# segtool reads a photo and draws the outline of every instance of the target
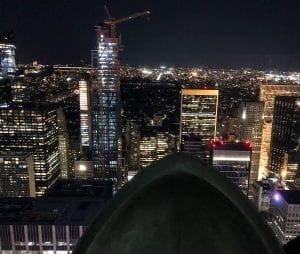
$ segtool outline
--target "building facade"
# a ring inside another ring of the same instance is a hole
[[[59,176],[60,172],[60,162],[58,146],[58,136],[57,117],[56,110],[41,108],[31,105],[24,106],[18,105],[13,105],[9,107],[0,109],[0,147],[1,153],[8,153],[12,155],[22,153],[31,153],[33,157],[35,177],[36,193],[39,196],[44,194],[48,187],[52,185]]]
[[[187,89],[181,89],[181,102],[180,125],[180,144],[184,146],[184,139],[190,135],[197,135],[201,140],[202,151],[200,157],[204,160],[208,160],[209,156],[209,143],[211,140],[215,140],[216,136],[217,115],[219,90]]]
[[[139,150],[140,154],[140,167],[142,168],[146,167],[150,165],[154,162],[175,151],[176,149],[175,143],[175,139],[173,135],[166,132],[151,132],[146,136],[146,135],[141,137],[140,140]]]
[[[91,121],[90,100],[90,88],[87,82],[83,80],[79,81],[79,96],[80,116],[80,130],[81,144],[82,150],[89,149],[91,144]]]
[[[92,146],[92,157],[94,165],[95,177],[100,179],[113,180],[115,183],[115,189],[119,187],[121,175],[120,172],[121,146],[120,111],[120,84],[119,77],[120,73],[119,52],[119,40],[113,36],[109,26],[96,26],[97,36],[97,49],[96,53],[97,67],[96,79],[92,82],[92,101],[91,105],[92,117],[92,135],[93,139]]]
[[[300,235],[300,223],[299,225],[300,217],[300,191],[294,190],[285,190],[283,191],[275,191],[273,194],[271,204],[272,223],[271,226],[279,241],[282,245],[295,238]]]
[[[29,199],[20,198],[18,199],[0,199],[0,202],[2,214],[0,216],[0,252],[3,254],[17,254],[26,253],[37,254],[44,253],[71,254],[74,248],[88,226],[103,207],[103,201],[89,198],[78,198],[70,200],[57,198]]]
[[[275,96],[298,96],[300,93],[300,86],[295,84],[296,85],[284,84],[274,84],[264,83],[260,85],[260,89],[259,100],[264,102],[263,122],[262,141],[260,156],[259,175],[268,176],[269,170],[270,147],[271,139],[272,125],[274,108]]]
[[[58,134],[58,145],[60,161],[60,177],[65,179],[69,178],[71,174],[70,172],[69,151],[69,136],[67,128],[66,119],[65,115],[61,107],[57,110],[57,114]]]
[[[220,141],[221,142],[211,142],[211,154],[210,158],[213,168],[220,172],[240,188],[245,195],[248,195],[249,186],[251,154],[252,150],[251,143],[242,142],[240,143],[228,143]]]
[[[300,153],[300,97],[290,96],[276,96],[275,100],[272,131],[271,140],[270,163],[269,168],[270,172],[274,173],[281,177],[284,180],[293,181],[294,178],[299,168],[300,161],[295,158],[296,153]]]
[[[34,164],[33,159],[31,154],[1,153],[0,156],[0,197],[35,197],[36,195],[35,181],[34,172]]]
[[[250,180],[249,184],[250,188],[250,196],[252,191],[252,186],[257,180],[261,180],[263,176],[262,177],[262,172],[259,172],[259,165],[261,146],[262,132],[263,122],[263,118],[264,102],[245,102],[241,104],[239,109],[240,125],[240,132],[239,136],[241,141],[251,142],[252,146],[252,150],[250,170]]]

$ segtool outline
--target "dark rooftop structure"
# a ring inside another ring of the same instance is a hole
[[[282,249],[269,228],[262,219],[253,206],[235,185],[226,180],[222,175],[192,156],[182,153],[168,156],[146,168],[142,170],[122,189],[115,195],[100,215],[96,219],[83,236],[73,254],[94,254],[98,253],[105,254],[111,253],[134,254],[138,253],[149,254],[187,253],[192,254],[197,253],[248,254],[253,253],[284,254]]]
[[[49,224],[53,225],[57,224],[62,225],[89,225],[98,213],[104,206],[105,201],[99,200],[89,200],[85,198],[81,199],[80,198],[67,200],[66,199],[52,198],[0,198],[0,225],[17,225],[24,224],[28,225],[35,224]]]
[[[74,197],[88,197],[101,199],[105,200],[109,200],[112,196],[112,181],[89,180],[66,180],[62,179],[56,181],[54,185],[49,189],[46,195],[49,197],[67,197],[65,198]]]

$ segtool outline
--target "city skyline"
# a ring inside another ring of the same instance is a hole
[[[151,66],[164,64],[170,66],[206,66],[212,68],[237,68],[248,67],[260,69],[298,70],[300,66],[299,55],[299,19],[297,14],[300,4],[295,1],[286,2],[282,0],[266,1],[247,1],[242,3],[236,0],[226,3],[219,1],[192,1],[184,2],[180,1],[159,3],[158,1],[134,1],[129,5],[121,1],[89,1],[83,5],[80,1],[45,1],[41,2],[30,0],[25,3],[19,0],[8,1],[4,0],[0,4],[0,32],[13,30],[16,36],[17,56],[17,62],[29,62],[36,60],[45,64],[80,64],[82,59],[86,64],[90,64],[90,58],[89,49],[95,48],[95,32],[93,28],[98,21],[108,18],[103,7],[106,3],[112,16],[117,18],[126,16],[137,11],[147,10],[151,11],[150,23],[146,18],[141,18],[136,22],[130,22],[121,26],[119,31],[126,36],[122,36],[123,43],[126,49],[122,54],[122,63],[134,65],[147,65]]]
[[[294,254],[287,250],[293,245],[300,252],[300,71],[298,67],[299,34],[295,23],[298,19],[296,3],[273,0],[215,1],[167,1],[132,0],[129,5],[120,0],[91,0],[81,5],[78,1],[0,0],[0,253],[57,253],[61,254],[134,253],[243,253]],[[243,58],[244,54],[255,56],[251,61]],[[154,21],[147,23],[150,12]],[[298,71],[284,70],[295,66]],[[262,71],[262,66],[275,69]],[[286,61],[277,62],[284,55]]]

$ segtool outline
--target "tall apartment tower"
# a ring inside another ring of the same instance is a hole
[[[80,114],[80,127],[81,147],[82,151],[84,151],[91,148],[91,115],[90,94],[90,87],[88,83],[84,80],[80,80],[82,81],[79,81],[79,94]]]
[[[300,144],[300,97],[290,96],[276,96],[275,101],[274,110],[272,131],[271,140],[271,144],[270,161],[269,170],[279,176],[283,179],[293,181],[299,167],[300,161],[299,162]],[[289,165],[293,165],[296,164],[298,165],[292,169]],[[298,159],[295,157],[296,153],[298,153]]]
[[[16,72],[15,53],[16,48],[13,42],[13,37],[12,33],[2,33],[4,34],[0,34],[0,78],[6,78],[12,75]]]
[[[114,182],[114,188],[116,189],[120,183],[120,155],[121,151],[120,146],[121,142],[120,117],[120,81],[119,76],[120,74],[119,52],[119,39],[112,33],[110,25],[96,26],[97,38],[97,48],[96,55],[97,69],[96,78],[92,84],[92,99],[91,103],[92,119],[92,158],[94,165],[94,170],[95,178],[111,180]]]
[[[57,117],[56,110],[43,108],[39,108],[35,106],[23,105],[11,105],[10,107],[4,108],[0,108],[0,148],[1,154],[9,154],[12,156],[19,154],[32,154],[34,163],[34,175],[35,179],[36,195],[39,196],[43,195],[48,188],[54,183],[59,176],[60,172],[60,163],[58,145],[58,136]]]
[[[267,176],[269,172],[268,164],[269,165],[270,152],[271,134],[272,128],[273,114],[274,108],[275,96],[299,96],[300,92],[300,85],[276,84],[260,84],[260,91],[259,100],[264,102],[263,122],[262,141],[260,157],[259,173],[260,171],[265,176]]]
[[[262,172],[259,172],[259,165],[261,145],[262,133],[263,118],[264,102],[243,102],[239,108],[240,126],[240,132],[239,136],[241,141],[251,142],[252,146],[252,150],[250,170],[250,175],[249,182],[250,190],[249,194],[252,195],[252,187],[254,183],[262,178]]]
[[[62,108],[57,109],[57,114],[58,134],[58,144],[60,159],[60,177],[63,178],[68,179],[70,176],[70,172],[69,167],[70,169],[69,154],[69,137],[68,133],[66,120],[65,115]]]
[[[181,105],[180,128],[180,143],[184,148],[184,143],[187,138],[191,135],[196,136],[201,140],[201,150],[199,154],[199,157],[204,160],[207,161],[209,157],[209,143],[211,140],[215,140],[216,136],[217,114],[218,104],[218,100],[219,90],[187,89],[181,89]]]

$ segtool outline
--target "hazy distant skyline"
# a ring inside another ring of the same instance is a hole
[[[215,68],[233,68],[248,67],[262,69],[300,70],[300,1],[294,0],[233,0],[229,1],[205,0],[165,1],[153,0],[119,0],[113,1],[89,0],[85,1],[75,0],[0,0],[0,32],[12,30],[16,33],[17,60],[24,63],[36,60],[44,64],[80,64],[82,59],[85,63],[90,63],[90,50],[95,47],[96,40],[95,36],[94,25],[104,19],[104,2],[108,5],[112,16],[121,17],[143,10],[150,10],[152,14],[149,21],[144,17],[119,25],[124,47],[122,54],[122,64],[152,66],[156,65],[179,66],[201,66]]]

